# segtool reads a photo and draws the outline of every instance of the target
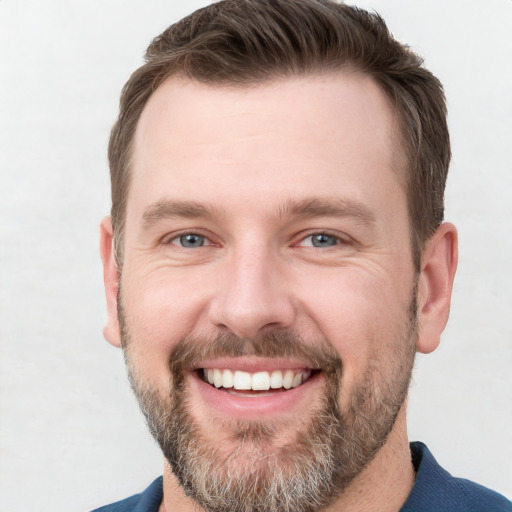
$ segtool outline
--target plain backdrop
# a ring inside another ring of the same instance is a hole
[[[206,2],[162,0],[0,0],[1,85],[0,130],[1,159],[0,212],[0,504],[1,512],[85,511],[140,491],[161,472],[161,458],[128,387],[121,353],[103,341],[104,303],[97,238],[99,221],[110,211],[106,149],[109,131],[115,118],[120,89],[132,71],[142,63],[143,52],[150,40],[173,22]],[[409,407],[410,438],[425,441],[439,460],[453,474],[470,478],[512,497],[512,70],[512,0],[379,0],[354,2],[382,13],[395,36],[425,57],[426,65],[445,83],[453,145],[453,162],[448,185],[446,218],[459,227],[461,257],[455,285],[451,318],[438,351],[418,358]]]

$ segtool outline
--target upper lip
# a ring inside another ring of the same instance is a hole
[[[242,357],[224,357],[215,359],[211,359],[202,361],[196,365],[192,370],[205,369],[225,369],[242,371],[252,373],[263,371],[288,370],[313,370],[318,368],[313,368],[308,364],[303,361],[283,358],[258,357],[254,356],[244,356]]]

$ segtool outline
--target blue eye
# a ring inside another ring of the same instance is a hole
[[[317,233],[307,236],[300,241],[299,246],[306,247],[324,248],[328,248],[339,245],[343,241],[341,241],[339,236],[329,234],[324,232],[325,233]]]
[[[315,234],[310,237],[312,246],[320,248],[323,247],[329,247],[337,245],[339,243],[339,239],[335,236],[324,234]]]
[[[185,248],[195,248],[204,246],[206,241],[205,237],[200,235],[191,233],[177,237],[173,242],[174,243],[181,246]]]
[[[339,245],[340,241],[339,237],[325,233],[315,233],[314,235],[310,235],[305,238],[301,241],[299,245],[303,247],[314,247],[321,248],[332,247],[336,245]]]

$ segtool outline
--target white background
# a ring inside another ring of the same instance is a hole
[[[97,241],[99,220],[109,212],[109,184],[106,151],[109,130],[116,116],[119,91],[131,72],[142,62],[142,54],[149,41],[173,21],[206,2],[161,0],[101,0],[0,0],[1,86],[0,283],[0,512],[84,511],[142,490],[161,470],[161,456],[147,432],[125,378],[122,354],[103,341],[104,303]],[[409,420],[411,438],[426,441],[440,462],[455,475],[468,477],[512,497],[512,111],[512,0],[417,0],[413,1],[377,0],[357,4],[379,10],[398,39],[409,43],[444,82],[448,98],[454,155],[447,193],[447,216],[459,227],[461,258],[455,286],[451,319],[440,348],[434,354],[419,357],[411,393]]]

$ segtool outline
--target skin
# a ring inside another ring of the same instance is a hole
[[[395,117],[386,97],[369,76],[340,72],[326,75],[287,79],[252,87],[212,87],[174,76],[162,84],[151,97],[137,126],[131,183],[128,196],[122,276],[114,261],[110,218],[101,225],[101,246],[109,317],[104,336],[114,345],[121,346],[117,309],[117,292],[121,282],[125,315],[133,341],[129,355],[137,363],[136,376],[164,396],[169,382],[168,355],[179,340],[191,333],[210,337],[228,331],[248,339],[276,329],[295,330],[307,339],[326,338],[344,362],[339,408],[346,411],[355,382],[377,353],[384,370],[391,364],[391,352],[406,318],[416,278],[418,283],[418,351],[428,353],[436,348],[447,320],[457,257],[456,228],[445,222],[425,245],[419,277],[413,269],[405,191],[397,167],[400,157]],[[398,510],[412,488],[414,477],[409,454],[404,406],[384,447],[329,510]],[[276,444],[290,442],[294,433],[310,416],[311,406],[319,401],[323,389],[320,378],[287,407],[267,414],[268,421],[284,422]],[[226,413],[207,403],[191,375],[188,380],[192,416],[216,443],[227,442],[225,430],[211,420],[251,419],[257,412]],[[185,496],[167,465],[164,472],[164,509],[194,510],[194,504]],[[179,236],[189,233],[205,236],[205,245],[195,248],[181,248]],[[192,202],[209,210],[198,216],[176,211],[176,202]],[[297,212],[295,207],[310,201],[329,205],[331,210]],[[312,246],[312,234],[327,233],[334,245],[320,248]],[[264,364],[247,357],[243,364]]]

